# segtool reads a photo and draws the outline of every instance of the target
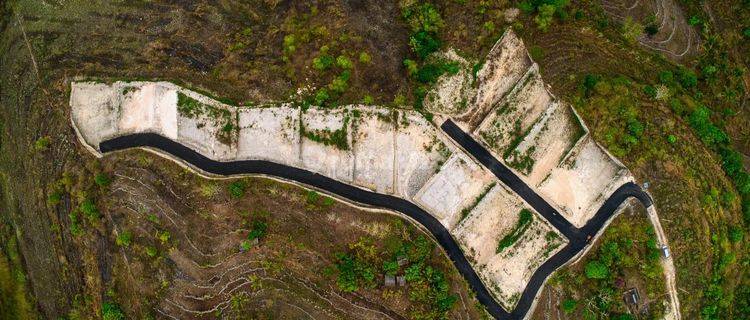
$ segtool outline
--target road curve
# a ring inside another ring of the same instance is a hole
[[[495,176],[516,193],[546,219],[568,239],[569,243],[561,250],[540,266],[531,277],[516,307],[510,314],[509,319],[522,319],[530,309],[539,290],[549,275],[557,269],[575,257],[581,252],[612,217],[616,212],[621,203],[634,196],[647,208],[652,206],[652,198],[636,184],[631,182],[623,184],[607,199],[592,218],[581,228],[576,228],[511,170],[499,161],[484,147],[449,119],[441,125],[441,129],[452,139],[484,166],[490,170]]]
[[[207,173],[224,176],[247,174],[260,174],[273,176],[311,186],[361,204],[398,211],[415,220],[427,229],[435,238],[475,293],[478,300],[495,319],[522,319],[527,315],[539,290],[549,275],[581,252],[587,244],[586,240],[589,235],[594,236],[614,214],[621,203],[630,197],[636,197],[647,207],[651,206],[651,198],[634,183],[624,184],[608,198],[593,218],[582,229],[575,228],[510,170],[501,163],[467,134],[459,129],[452,121],[448,120],[440,127],[474,157],[547,219],[569,239],[569,244],[539,267],[532,276],[515,309],[510,312],[504,310],[492,296],[468,261],[455,240],[437,219],[413,203],[401,198],[369,191],[302,169],[262,160],[246,160],[223,162],[213,160],[179,143],[154,133],[138,133],[117,137],[100,143],[99,150],[104,153],[133,148],[144,147],[157,149],[183,161]]]

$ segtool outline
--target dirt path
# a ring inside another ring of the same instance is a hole
[[[681,319],[680,308],[676,287],[676,278],[674,265],[671,253],[670,256],[666,258],[662,257],[661,261],[664,272],[670,303],[670,313],[666,314],[664,319]],[[653,205],[647,208],[647,215],[654,227],[660,247],[663,246],[668,246],[667,237],[666,237],[660,222],[655,206]]]

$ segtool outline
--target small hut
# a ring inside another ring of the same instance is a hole
[[[406,285],[406,281],[405,276],[401,275],[399,276],[397,276],[396,281],[397,279],[398,286],[403,287]]]
[[[396,284],[396,277],[392,275],[386,275],[384,279],[384,285],[387,287],[394,287]]]

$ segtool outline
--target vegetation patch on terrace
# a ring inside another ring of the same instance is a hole
[[[518,220],[515,226],[512,231],[501,239],[498,244],[497,253],[500,253],[507,248],[512,246],[524,233],[528,228],[533,220],[533,215],[531,211],[525,208],[520,211]]]
[[[332,146],[340,150],[349,151],[351,148],[348,141],[348,125],[350,121],[350,117],[345,115],[342,127],[335,130],[326,129],[312,130],[307,130],[303,124],[305,123],[300,120],[300,134],[304,137],[315,142],[321,143],[327,146]]]
[[[198,118],[204,116],[214,120],[216,125],[220,125],[220,129],[216,136],[220,141],[227,144],[232,142],[233,134],[240,129],[230,111],[222,108],[218,108],[201,102],[183,93],[178,91],[177,94],[178,99],[177,104],[177,109],[180,115],[190,118]]]

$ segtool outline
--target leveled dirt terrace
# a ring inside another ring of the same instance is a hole
[[[478,203],[453,231],[453,233],[471,261],[476,265],[480,276],[495,297],[509,310],[513,309],[534,271],[549,257],[561,249],[568,241],[517,195],[502,184],[494,186],[480,199]],[[518,240],[510,247],[498,252],[498,243],[506,236],[512,232],[519,219],[520,212],[525,209],[533,213],[533,221]]]

